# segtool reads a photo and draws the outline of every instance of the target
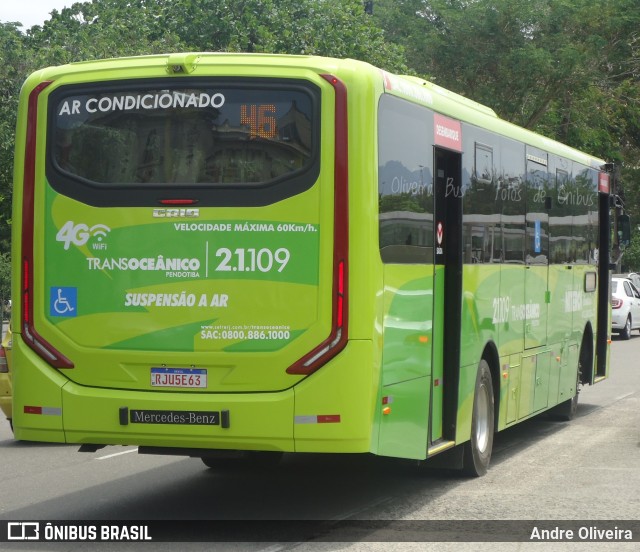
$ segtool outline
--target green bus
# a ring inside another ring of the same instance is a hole
[[[491,109],[417,78],[393,75],[362,62],[315,57],[214,53],[180,53],[78,63],[44,69],[29,76],[21,92],[16,140],[13,225],[14,426],[16,439],[79,444],[85,452],[109,445],[137,445],[140,453],[199,456],[207,466],[273,461],[285,453],[361,453],[420,460],[438,455],[472,475],[486,473],[495,433],[549,409],[568,420],[576,413],[579,386],[603,380],[608,374],[610,295],[608,290],[611,164],[503,121]]]

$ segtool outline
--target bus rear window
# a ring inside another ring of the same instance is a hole
[[[173,189],[213,187],[262,187],[300,176],[314,166],[317,157],[319,117],[316,112],[318,102],[312,85],[284,83],[269,80],[266,84],[255,79],[245,82],[157,82],[152,86],[137,85],[110,89],[67,87],[53,93],[50,106],[51,142],[49,165],[55,174],[52,185],[64,193],[78,188],[78,181],[94,188],[117,188],[140,189],[169,186]],[[75,180],[74,186],[64,186],[65,179]]]

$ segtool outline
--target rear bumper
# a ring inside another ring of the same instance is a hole
[[[617,310],[613,309],[612,312],[612,329],[617,330],[622,330],[627,322],[628,312],[624,311],[620,309]]]
[[[266,450],[293,451],[292,415],[294,402],[292,390],[277,393],[228,395],[220,394],[209,394],[163,393],[159,398],[156,393],[109,390],[83,387],[70,383],[64,386],[62,395],[65,440],[69,443],[113,444],[200,448]],[[228,412],[229,426],[224,428],[219,418],[221,412]],[[213,417],[218,413],[217,425],[208,424],[207,417]],[[125,419],[121,420],[121,409],[127,409]]]
[[[26,440],[104,445],[134,445],[183,448],[321,452],[370,452],[375,386],[372,380],[375,370],[371,371],[372,347],[371,341],[354,341],[338,356],[315,373],[287,390],[265,393],[217,393],[151,392],[85,387],[70,381],[59,371],[44,364],[17,338],[14,347],[14,359],[23,358],[16,373],[16,414],[14,424],[16,438]],[[204,416],[212,412],[219,413],[218,423],[212,425]],[[224,411],[229,423],[221,423]],[[30,385],[18,386],[19,381],[27,381]]]

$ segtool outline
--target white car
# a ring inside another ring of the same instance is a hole
[[[630,279],[637,289],[640,291],[640,275],[632,272],[628,274],[627,278]]]
[[[623,339],[630,339],[632,329],[640,329],[640,292],[630,279],[613,277],[611,282],[612,304],[612,330],[619,333]]]

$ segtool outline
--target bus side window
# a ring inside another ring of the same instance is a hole
[[[379,106],[379,131],[378,135],[379,155],[378,180],[379,230],[379,245],[381,258],[384,263],[403,263],[412,264],[433,262],[433,215],[434,205],[431,163],[432,150],[428,138],[432,136],[433,116],[427,109],[392,96],[382,95]]]

